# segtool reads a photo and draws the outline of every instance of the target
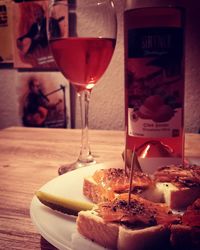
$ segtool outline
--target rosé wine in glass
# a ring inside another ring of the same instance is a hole
[[[96,162],[92,155],[90,148],[88,136],[88,116],[90,96],[93,88],[105,72],[108,67],[113,55],[116,43],[117,29],[117,22],[115,8],[113,0],[51,0],[48,15],[48,38],[53,55],[58,67],[62,73],[69,81],[74,88],[80,101],[80,108],[82,131],[80,152],[76,162],[67,164],[60,167],[58,173],[62,174],[68,171],[89,165]]]
[[[92,89],[98,80],[103,74],[108,66],[112,57],[115,46],[116,39],[106,38],[89,38],[91,37],[81,38],[72,37],[66,38],[56,39],[50,42],[51,49],[54,57],[56,61],[59,68],[63,74],[75,87],[78,92],[87,89]]]

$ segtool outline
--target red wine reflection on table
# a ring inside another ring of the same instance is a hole
[[[113,53],[116,41],[115,39],[107,38],[89,38],[73,37],[68,38],[63,38],[50,41],[50,44],[54,58],[59,68],[63,74],[75,87],[78,92],[85,89],[92,89],[95,84],[105,71],[109,64]]]

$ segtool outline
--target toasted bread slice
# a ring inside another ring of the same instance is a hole
[[[200,249],[200,198],[199,198],[191,205],[190,205],[184,213],[181,219],[181,225],[172,225],[171,228],[171,235],[170,239],[172,246],[176,249],[185,249],[189,250]]]
[[[103,177],[103,180],[97,181],[93,176],[89,176],[84,178],[83,189],[83,194],[94,203],[98,203],[104,201],[111,200],[118,196],[119,194],[124,193],[128,193],[129,183],[127,176],[123,177],[124,173],[121,169],[111,169],[107,170],[100,170],[103,175],[105,174],[105,177]],[[137,174],[136,172],[134,177],[133,175],[133,188],[132,193],[137,193],[142,197],[146,199],[156,202],[163,202],[163,193],[159,190],[151,179],[147,174]],[[117,185],[119,182],[119,186]]]
[[[79,213],[76,221],[77,227],[78,232],[87,238],[93,241],[106,248],[115,249],[117,249],[117,245],[119,232],[119,225],[114,223],[107,223],[99,216],[98,216],[96,212],[92,211],[81,211]]]
[[[104,201],[105,197],[104,198],[102,192],[101,194],[98,188],[97,184],[93,178],[91,177],[93,176],[89,176],[89,177],[84,178],[83,187],[83,193],[85,197],[86,197],[93,202],[97,204],[98,203],[102,201]]]
[[[159,169],[154,173],[155,181],[157,182],[156,186],[160,192],[163,192],[164,200],[170,207],[172,209],[182,210],[193,203],[196,199],[200,197],[200,166],[192,165],[171,165],[165,166]]]
[[[169,244],[169,229],[163,225],[159,225],[143,228],[130,229],[126,227],[116,223],[109,223],[104,221],[98,214],[93,211],[81,211],[78,215],[76,223],[77,223],[77,228],[78,232],[87,238],[97,243],[106,248],[122,250],[128,250],[126,249],[137,250],[156,249],[160,249],[168,244]]]
[[[82,211],[78,213],[77,224],[78,232],[87,238],[105,247],[109,248],[122,250],[129,249],[134,250],[157,249],[162,249],[169,244],[170,232],[169,228],[171,224],[176,224],[180,222],[180,216],[173,214],[167,205],[146,200],[138,196],[133,194],[130,196],[126,194],[122,194],[113,200],[100,203],[94,207],[92,211]]]
[[[165,247],[169,245],[169,241],[170,233],[169,229],[166,226],[162,225],[157,225],[155,226],[148,227],[141,229],[136,229],[132,230],[122,226],[119,227],[118,248],[118,249],[123,250],[131,249],[132,250],[160,249],[164,249]]]
[[[170,241],[173,248],[179,250],[179,249],[184,250],[199,250],[200,248],[200,228],[196,227],[197,228],[186,225],[172,225],[171,228],[171,232]]]

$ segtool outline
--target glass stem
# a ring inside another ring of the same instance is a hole
[[[81,122],[82,131],[81,140],[81,144],[80,153],[78,159],[78,161],[81,165],[81,163],[85,164],[86,163],[93,163],[94,161],[93,157],[92,157],[89,143],[88,126],[89,121],[88,117],[89,111],[89,105],[91,92],[87,90],[85,90],[78,93],[78,95],[80,104]]]

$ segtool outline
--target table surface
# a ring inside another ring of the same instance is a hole
[[[10,127],[0,131],[0,201],[0,249],[27,249],[47,249],[51,250],[55,248],[39,235],[35,227],[31,221],[29,213],[30,204],[36,190],[37,190],[47,182],[57,176],[58,167],[63,164],[75,161],[78,156],[78,152],[80,144],[80,130],[64,129],[24,128],[25,127]],[[121,154],[124,148],[124,131],[119,131],[90,130],[90,139],[91,149],[97,162],[103,162],[121,159]],[[200,157],[200,134],[186,134],[185,147],[185,153],[186,157]]]

